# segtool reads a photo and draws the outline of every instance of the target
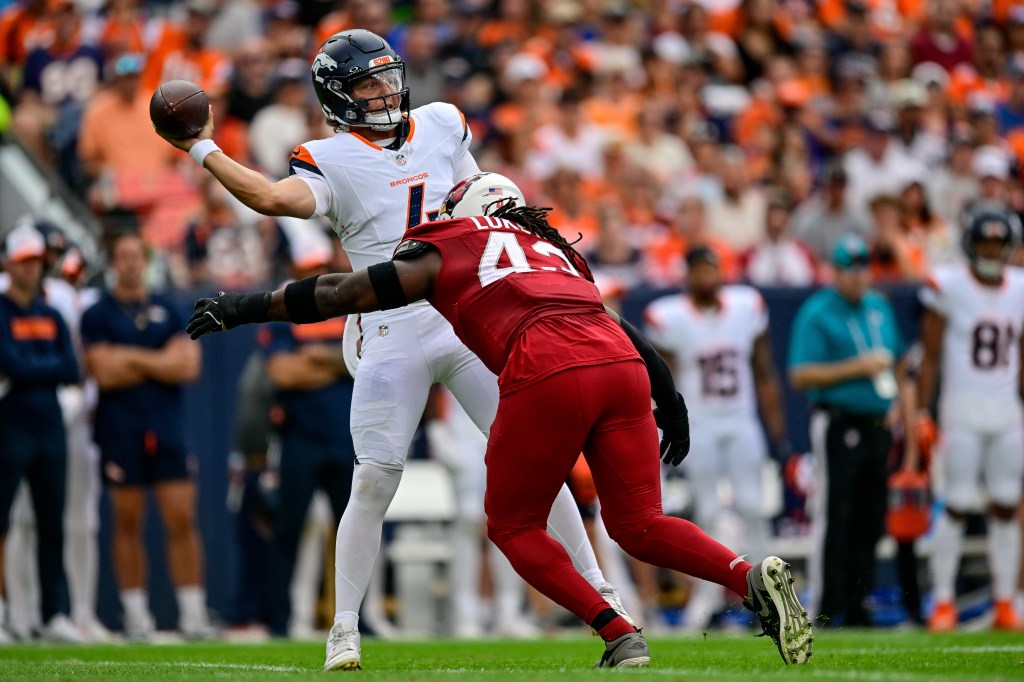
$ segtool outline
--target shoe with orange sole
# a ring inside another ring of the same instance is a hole
[[[954,604],[950,601],[937,603],[927,623],[928,630],[932,632],[954,632],[958,623],[958,614]]]
[[[1024,624],[1018,616],[1011,600],[1001,600],[995,602],[995,614],[992,626],[994,630],[1015,631],[1020,631],[1024,630]]]

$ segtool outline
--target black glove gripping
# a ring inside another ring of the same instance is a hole
[[[244,294],[219,292],[215,298],[201,298],[196,303],[195,309],[186,330],[190,337],[194,340],[208,333],[221,332],[243,324],[269,321],[268,311],[271,297],[270,291],[253,294]]]
[[[663,432],[660,448],[660,456],[662,461],[673,466],[679,465],[690,451],[690,442],[688,412],[682,396],[677,393],[677,401],[672,405],[655,407],[654,416],[657,425]]]

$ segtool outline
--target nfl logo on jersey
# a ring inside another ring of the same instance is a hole
[[[401,166],[405,166],[407,162],[407,159],[404,154],[398,154],[395,158],[397,165]]]
[[[389,329],[388,325],[379,325],[378,330],[378,335],[383,337],[389,335]]]

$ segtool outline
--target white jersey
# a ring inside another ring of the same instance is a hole
[[[988,286],[980,282],[964,263],[938,267],[920,292],[920,299],[924,305],[944,318],[946,326],[942,346],[941,362],[943,398],[965,399],[973,412],[978,410],[978,402],[1014,405],[1018,403],[1018,382],[1021,365],[1019,346],[1024,320],[1024,269],[1008,266],[1004,271],[1002,285]]]
[[[406,230],[434,217],[448,191],[457,183],[456,170],[467,152],[472,138],[463,116],[455,106],[444,103],[434,103],[414,109],[410,115],[410,132],[403,145],[397,150],[383,148],[366,140],[355,132],[341,133],[327,139],[308,142],[294,149],[289,172],[307,181],[317,199],[316,215],[326,216],[332,223],[356,271],[390,259]]]
[[[755,341],[768,327],[768,314],[763,298],[757,290],[745,285],[730,285],[721,287],[718,294],[720,305],[715,309],[698,309],[689,295],[674,295],[659,299],[650,304],[645,312],[647,334],[653,343],[675,357],[675,379],[691,413],[706,418],[756,418],[757,410],[751,360]]]

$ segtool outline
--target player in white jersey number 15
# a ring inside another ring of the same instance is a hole
[[[694,502],[694,522],[714,536],[718,529],[721,509],[718,481],[727,477],[733,489],[733,508],[743,522],[744,535],[742,546],[751,561],[759,561],[767,557],[769,537],[768,511],[761,489],[768,451],[758,416],[759,407],[775,458],[782,461],[789,453],[780,385],[768,335],[768,311],[760,292],[746,285],[724,285],[718,257],[707,247],[695,247],[686,254],[689,292],[657,299],[645,309],[646,334],[671,363],[677,385],[686,398],[691,417],[691,456],[681,464],[691,486]],[[683,627],[694,630],[706,628],[714,614],[725,605],[721,585],[699,580],[692,590],[684,617]]]
[[[945,509],[937,519],[931,560],[935,605],[928,624],[933,631],[951,631],[957,626],[958,614],[953,600],[966,514],[977,505],[978,482],[983,479],[988,502],[987,541],[995,611],[994,628],[1016,630],[1021,624],[1013,604],[1021,552],[1021,530],[1015,517],[1024,478],[1024,406],[1021,401],[1021,345],[1024,335],[1024,270],[1006,265],[1020,240],[1020,222],[1005,206],[983,203],[965,215],[963,244],[969,263],[939,267],[919,294],[925,307],[921,331],[924,353],[918,379],[918,404],[922,409],[920,420],[928,420],[941,368],[942,387],[937,410],[942,446],[938,452]]]
[[[188,153],[238,199],[261,214],[307,218],[325,215],[333,224],[356,271],[389,260],[406,230],[434,217],[450,187],[480,170],[468,149],[472,135],[457,107],[439,102],[410,110],[403,61],[383,38],[358,28],[338,33],[323,43],[311,66],[313,85],[325,115],[338,134],[298,146],[292,154],[290,177],[274,183],[221,153],[212,139],[212,119],[195,139],[167,141]],[[433,383],[445,384],[485,435],[496,414],[498,395],[496,377],[457,338],[448,322],[425,302],[403,308],[361,316],[362,341],[353,394],[351,428],[357,459],[351,499],[339,525],[336,552],[336,617],[328,639],[326,669],[359,669],[361,660],[357,613],[366,591],[379,548],[384,515],[398,487],[407,453]],[[604,581],[572,497],[564,486],[549,516],[550,531],[567,549],[581,573],[617,610],[621,609],[615,589]],[[510,619],[518,614],[497,614]]]

